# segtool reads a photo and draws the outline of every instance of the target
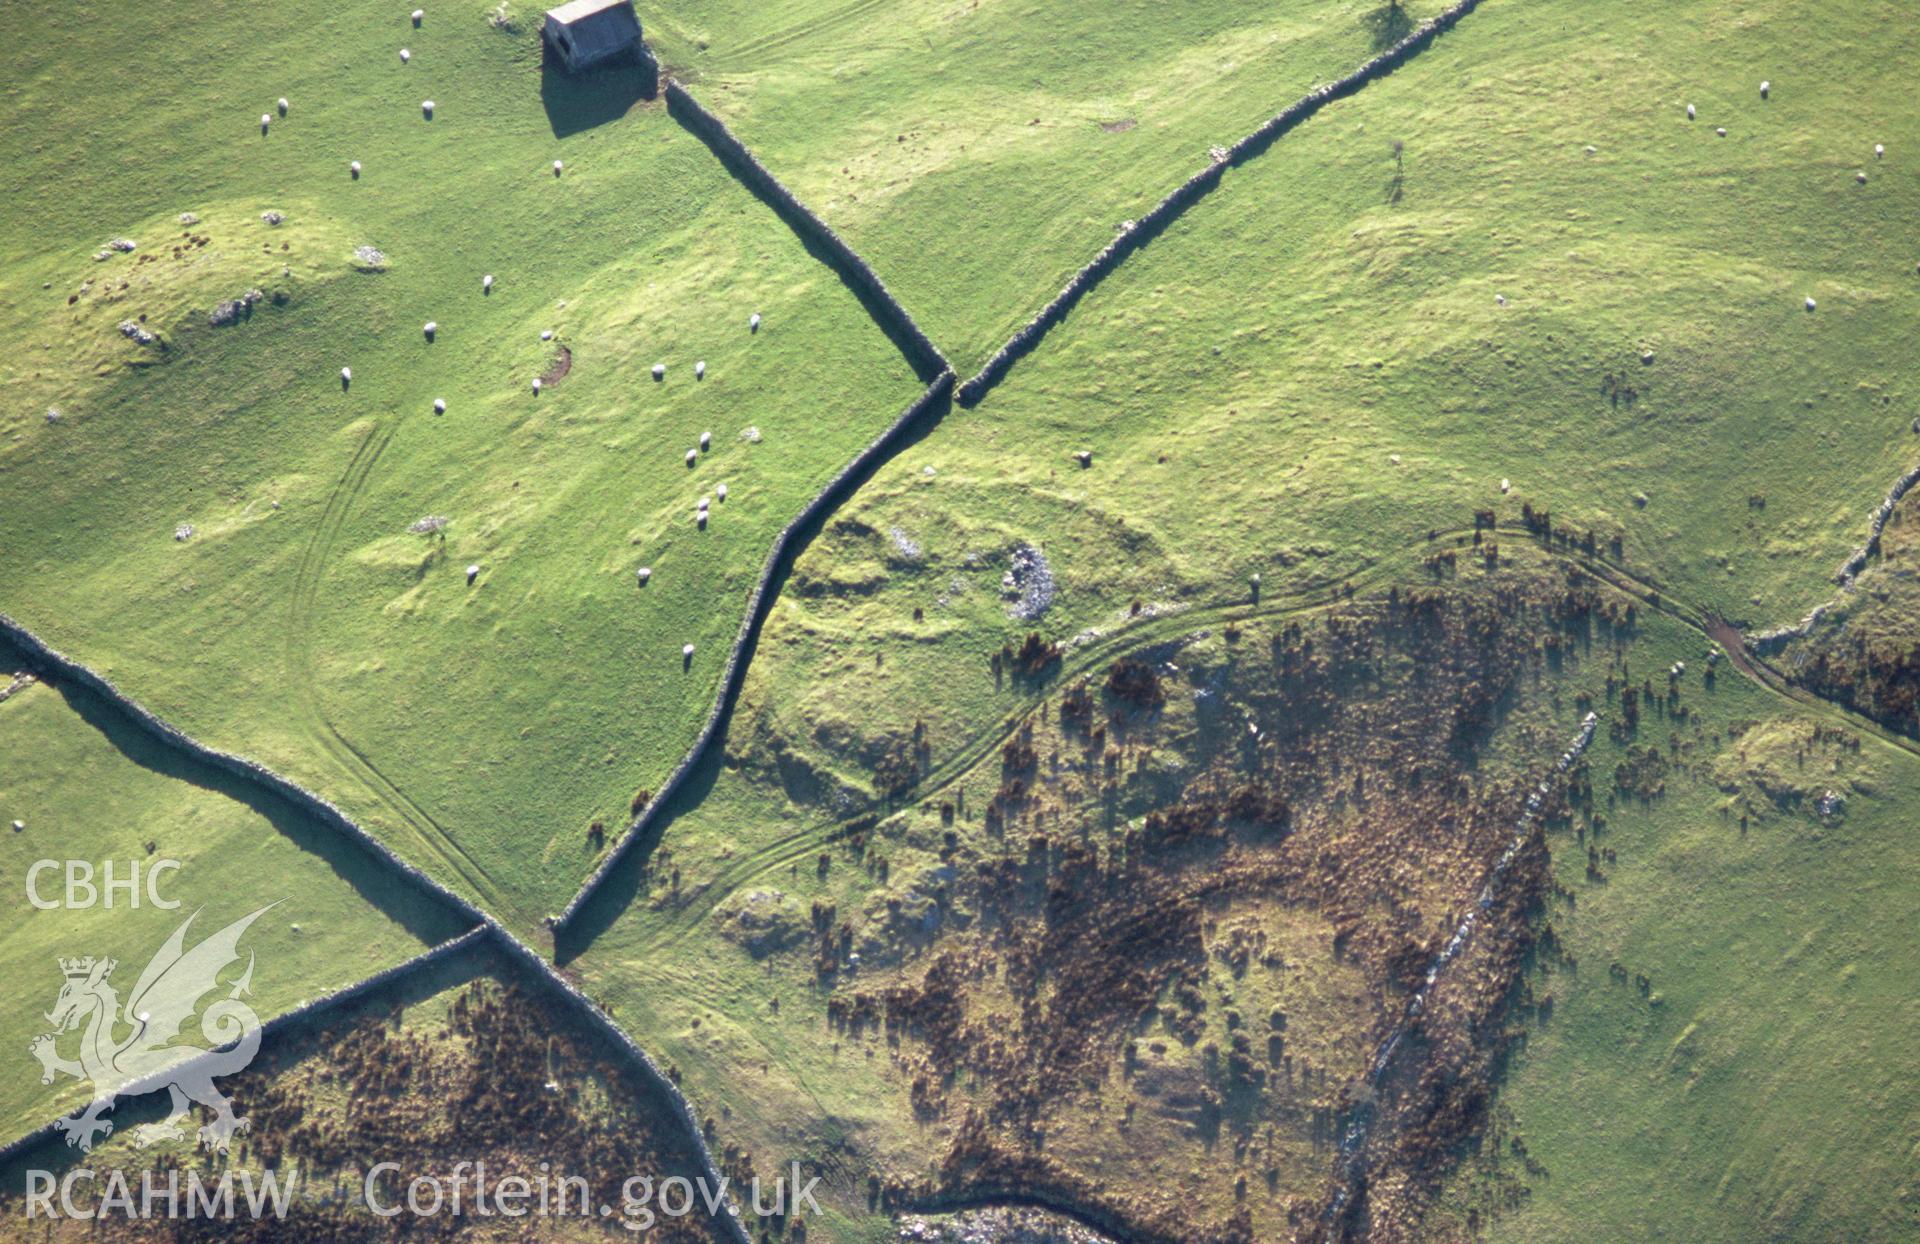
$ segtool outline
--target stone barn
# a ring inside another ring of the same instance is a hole
[[[543,32],[547,44],[556,52],[566,69],[573,71],[592,68],[638,50],[642,34],[641,27],[630,0],[573,0],[546,13]]]

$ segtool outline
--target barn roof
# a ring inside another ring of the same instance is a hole
[[[546,16],[549,21],[566,28],[580,56],[589,58],[603,51],[609,52],[627,48],[641,37],[641,27],[630,0],[570,0],[570,2],[548,11]]]

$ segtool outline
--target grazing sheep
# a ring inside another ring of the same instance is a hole
[[[422,24],[424,13],[423,9],[414,9],[410,15],[413,26],[417,28]]]
[[[359,161],[355,160],[350,162],[350,174],[353,179],[358,180],[362,171],[362,167]]]
[[[494,283],[494,276],[490,274],[483,275],[483,293],[490,293]]]
[[[726,483],[722,483],[717,486],[716,493],[719,500],[723,502],[728,498],[728,487]]]
[[[699,449],[703,452],[707,451],[711,445],[711,431],[703,431],[699,439]]]
[[[1727,131],[1725,127],[1716,127],[1716,135],[1722,138],[1727,137]]]
[[[433,341],[437,332],[437,322],[429,320],[423,326],[423,333],[425,337],[429,342]]]
[[[1760,94],[1763,99],[1770,98],[1770,81],[1763,80],[1760,86]]]
[[[1686,105],[1686,115],[1689,120],[1695,119],[1696,114],[1696,110],[1694,105],[1690,103]]]
[[[553,161],[553,173],[556,178],[561,177],[563,170],[563,162],[557,159]]]
[[[410,62],[411,54],[409,49],[403,47],[399,52],[399,56],[403,64]]]
[[[435,104],[433,100],[429,99],[422,101],[421,106],[423,112],[423,116],[427,119],[431,119],[435,110]]]
[[[694,372],[696,379],[703,379],[706,368],[706,364],[704,360],[696,361]]]
[[[760,313],[756,312],[751,315],[749,323],[750,332],[756,332],[760,326],[761,322],[761,317]]]
[[[349,386],[352,380],[352,373],[350,367],[342,366],[340,373],[341,381],[343,389]]]
[[[447,408],[447,404],[444,398],[436,398],[433,404],[433,409],[436,414],[444,414]]]
[[[1856,172],[1856,181],[1860,184],[1865,184],[1867,180],[1867,176],[1864,170]]]
[[[1503,495],[1510,493],[1511,489],[1511,485],[1510,480],[1506,478],[1502,478],[1499,485],[1500,491]]]
[[[1874,154],[1877,160],[1884,157],[1884,144],[1875,144],[1874,149]]]
[[[697,501],[697,511],[704,513],[710,509],[710,498],[703,496]]]
[[[534,395],[538,396],[542,388],[542,383],[541,379],[536,377],[531,381],[531,390]]]
[[[1814,312],[1817,306],[1816,301],[1812,296],[1805,297],[1805,310],[1809,312]]]
[[[654,379],[658,381],[663,380],[666,369],[664,363],[657,363],[652,366],[651,372]]]
[[[289,109],[289,101],[284,97],[277,99],[277,109],[280,116],[285,118]]]
[[[695,649],[693,643],[688,643],[683,646],[682,652],[683,658],[690,660],[694,653]]]
[[[709,513],[706,509],[701,509],[696,511],[695,520],[697,528],[704,531],[708,523]]]
[[[469,564],[466,568],[465,574],[467,583],[472,585],[480,572],[481,567],[477,564]]]
[[[1093,456],[1091,451],[1076,451],[1074,457],[1083,470],[1090,468]]]
[[[1496,304],[1501,307],[1504,307],[1508,305],[1508,301],[1504,294],[1496,294]]]
[[[263,135],[267,134],[271,124],[272,118],[270,114],[262,113],[260,119],[260,127]]]
[[[685,459],[686,465],[690,468],[696,465],[698,457],[698,452],[694,449],[690,449],[686,452]]]
[[[640,586],[645,586],[649,581],[652,573],[650,568],[644,566],[637,569],[637,581]]]
[[[543,341],[551,341],[554,335],[553,330],[543,330],[539,338]]]

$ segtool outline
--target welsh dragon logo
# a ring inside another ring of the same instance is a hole
[[[249,992],[254,959],[249,952],[245,972],[200,1014],[205,1047],[179,1043],[180,1032],[229,965],[239,960],[238,940],[270,904],[226,926],[187,950],[184,942],[198,912],[187,917],[142,971],[123,1006],[108,979],[117,965],[115,959],[62,958],[59,963],[66,980],[47,1019],[55,1031],[34,1038],[28,1049],[43,1065],[42,1084],[63,1074],[92,1083],[96,1097],[87,1108],[56,1123],[68,1142],[86,1152],[114,1129],[112,1120],[104,1117],[118,1097],[139,1095],[165,1087],[170,1094],[170,1113],[163,1122],[141,1125],[132,1135],[139,1147],[184,1135],[180,1125],[192,1101],[210,1108],[216,1117],[198,1131],[199,1141],[211,1151],[226,1151],[233,1135],[247,1131],[249,1120],[235,1115],[230,1099],[215,1086],[214,1078],[234,1075],[250,1064],[259,1046],[261,1024],[256,1012],[239,997]],[[62,1057],[56,1048],[59,1037],[77,1028],[83,1029],[76,1061]]]

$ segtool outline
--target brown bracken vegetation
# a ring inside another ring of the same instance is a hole
[[[1503,1010],[1532,937],[1529,917],[1547,881],[1537,838],[1431,1003],[1377,1102],[1364,1082],[1367,1065],[1509,840],[1535,770],[1490,778],[1479,772],[1486,745],[1536,673],[1627,642],[1625,610],[1576,571],[1348,603],[1312,622],[1237,633],[1233,656],[1213,670],[1140,652],[1109,668],[1106,714],[1086,684],[1069,686],[1003,744],[993,796],[941,852],[954,874],[941,906],[966,913],[895,973],[862,972],[833,989],[829,1020],[849,1038],[879,1037],[904,1074],[917,1117],[948,1138],[936,1174],[885,1180],[878,1202],[902,1207],[1008,1195],[1065,1207],[1134,1239],[1223,1241],[1349,1235],[1411,1240],[1452,1156],[1487,1116]],[[1360,1110],[1378,1113],[1362,1195],[1342,1221],[1324,1222],[1337,1139]],[[1173,738],[1152,707],[1191,700],[1192,720]],[[1565,742],[1538,740],[1542,769]],[[1107,1158],[1107,1176],[1083,1160],[1090,1146]]]

